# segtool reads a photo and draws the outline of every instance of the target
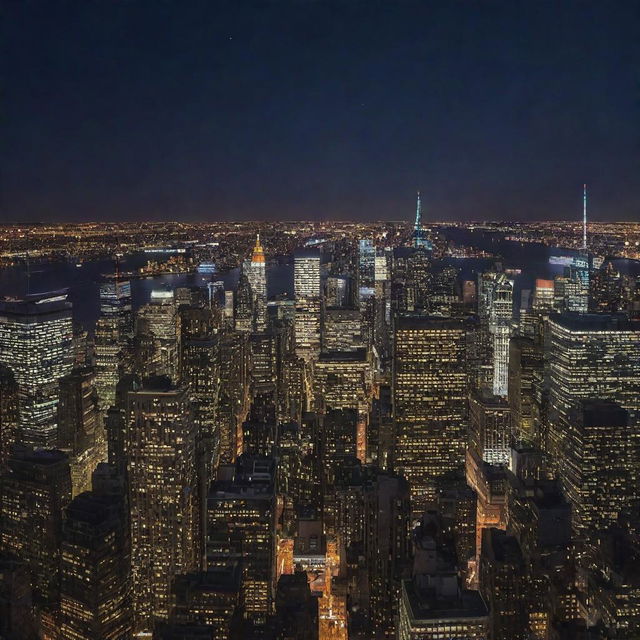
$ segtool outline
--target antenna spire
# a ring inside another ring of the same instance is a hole
[[[420,191],[418,191],[417,194],[417,200],[416,213],[415,224],[414,226],[416,231],[420,230],[421,228],[421,200]]]
[[[587,186],[585,183],[583,186],[583,242],[582,249],[586,251],[587,249]]]

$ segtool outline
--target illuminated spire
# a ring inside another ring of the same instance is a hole
[[[421,200],[420,193],[418,190],[417,194],[417,198],[416,215],[414,227],[415,231],[420,231],[422,226],[421,223]]]
[[[583,186],[583,244],[582,249],[586,251],[587,249],[587,186],[585,183]]]
[[[265,257],[263,248],[260,242],[260,236],[259,231],[257,234],[255,247],[254,247],[251,261],[255,263],[265,263]]]

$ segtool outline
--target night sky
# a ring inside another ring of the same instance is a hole
[[[310,2],[77,0],[6,0],[2,5],[1,71],[0,216],[4,221],[307,219],[411,219],[416,189],[421,189],[426,220],[565,219],[580,217],[582,182],[589,183],[591,218],[603,220],[640,220],[640,1],[545,2],[541,1]]]

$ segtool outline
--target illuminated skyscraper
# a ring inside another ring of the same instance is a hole
[[[263,625],[273,610],[276,562],[276,517],[275,464],[272,458],[249,456],[239,456],[235,465],[226,465],[220,468],[218,480],[212,483],[208,499],[207,546],[207,562],[209,566],[228,566],[236,562],[241,562],[245,618],[252,623]]]
[[[420,191],[417,195],[416,213],[412,238],[414,248],[423,248],[432,251],[433,249],[433,245],[427,237],[422,225],[422,212]]]
[[[102,487],[83,493],[76,497],[66,509],[61,546],[61,569],[60,640],[119,640],[132,635],[133,623],[131,596],[131,571],[128,522],[126,518],[124,492],[104,491]]]
[[[235,297],[234,298],[234,328],[239,332],[248,333],[252,331],[254,324],[254,311],[255,301],[253,291],[248,276],[244,270],[241,270]]]
[[[96,387],[98,394],[100,409],[104,412],[113,404],[115,395],[115,387],[119,378],[119,370],[122,364],[127,338],[133,333],[133,324],[130,282],[115,279],[100,284],[100,316],[96,324],[95,337],[96,381]]]
[[[106,439],[98,406],[98,401],[94,381],[94,369],[86,368],[76,369],[59,380],[60,398],[58,406],[58,430],[57,447],[67,453],[71,468],[73,497],[91,489],[91,475],[98,464],[107,460]]]
[[[632,424],[640,418],[640,322],[630,321],[621,315],[568,313],[552,314],[549,321],[548,360],[546,386],[549,396],[548,405],[548,448],[553,460],[560,461],[565,445],[564,441],[570,431],[571,413],[582,399],[595,398],[614,401],[629,411]]]
[[[0,364],[0,474],[4,471],[9,458],[11,446],[16,443],[19,437],[19,390],[12,370],[7,366]]]
[[[483,391],[471,393],[470,401],[471,447],[482,461],[497,466],[506,466],[509,460],[510,450],[513,440],[510,410],[509,406],[505,399],[487,393]]]
[[[24,444],[45,448],[55,447],[57,426],[58,380],[70,371],[73,365],[73,355],[72,343],[73,337],[71,307],[65,291],[28,297],[20,301],[7,300],[0,302],[0,362],[12,369],[19,388],[21,437]]]
[[[493,394],[500,396],[507,396],[508,376],[509,340],[511,328],[513,297],[513,282],[501,273],[497,279],[491,295],[489,310],[489,329],[493,342]]]
[[[413,513],[420,514],[429,499],[435,498],[436,480],[450,472],[463,470],[467,436],[467,380],[465,354],[467,326],[463,320],[431,316],[413,317],[397,317],[394,338],[393,379],[393,409],[396,428],[395,467],[410,483]]]
[[[250,260],[244,262],[243,269],[247,276],[254,299],[255,324],[254,329],[259,332],[266,330],[267,318],[267,295],[266,264],[264,251],[260,241],[260,235],[257,234],[255,246]]]
[[[151,357],[151,361],[146,363],[146,369],[143,373],[147,376],[158,375],[166,375],[175,381],[178,371],[178,324],[177,313],[173,291],[152,290],[150,303],[140,308],[138,312],[138,324],[137,331],[145,337],[150,337],[153,350]]]
[[[0,479],[0,511],[3,515],[0,525],[0,542],[2,549],[24,560],[29,566],[35,598],[40,602],[54,601],[58,597],[59,581],[60,549],[62,530],[63,512],[71,500],[71,479],[67,457],[60,451],[42,450],[36,451],[20,447],[9,459],[9,470]]]
[[[359,287],[370,288],[374,287],[375,275],[375,270],[376,248],[371,238],[363,238],[359,240]]]
[[[579,402],[571,414],[559,465],[561,484],[572,507],[572,521],[576,535],[592,535],[614,524],[625,508],[630,506],[636,492],[633,477],[637,473],[638,459],[637,442],[638,438],[637,427],[630,423],[628,411],[611,401],[589,399]]]
[[[365,346],[362,334],[362,316],[359,308],[326,307],[324,317],[322,339],[322,350],[325,352],[336,352],[355,351]]]
[[[534,429],[534,378],[536,374],[542,377],[543,361],[543,350],[532,338],[517,336],[510,339],[509,348],[509,364],[508,397],[514,437],[522,441],[526,441],[540,445],[539,436]]]
[[[307,359],[317,356],[320,350],[320,327],[321,305],[320,272],[320,254],[316,251],[307,250],[296,253],[294,260],[294,292],[296,301],[295,322],[295,350],[298,355]]]
[[[198,541],[198,521],[196,463],[196,431],[187,391],[173,386],[167,378],[160,377],[147,380],[143,389],[128,393],[127,456],[128,460],[129,500],[131,516],[131,536],[134,607],[137,629],[149,629],[154,622],[167,619],[170,603],[170,584],[175,575],[193,570],[197,563]]]

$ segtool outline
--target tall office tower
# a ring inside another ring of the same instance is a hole
[[[254,324],[254,305],[255,301],[253,291],[247,275],[243,270],[240,275],[234,300],[234,324],[236,331],[247,333],[252,331]]]
[[[276,385],[277,360],[276,343],[276,339],[272,332],[264,333],[253,333],[249,335],[249,345],[251,356],[251,381],[254,394],[266,390],[273,391]]]
[[[543,368],[543,348],[530,338],[517,336],[510,339],[509,352],[508,400],[511,413],[512,425],[514,437],[519,441],[523,441],[541,445],[540,434],[536,433],[534,421],[534,375],[542,376]]]
[[[364,347],[365,345],[362,334],[362,316],[359,308],[332,307],[325,308],[322,336],[322,348],[323,352],[342,352],[355,351]]]
[[[453,316],[466,313],[459,294],[458,277],[460,272],[457,268],[450,266],[446,266],[436,271],[433,276],[431,291],[428,296],[429,304],[429,308],[431,312],[441,315]]]
[[[234,301],[234,290],[225,290],[224,295],[223,322],[225,327],[233,327],[235,322],[234,317],[235,302]]]
[[[508,368],[509,342],[513,312],[513,281],[508,279],[504,274],[499,274],[494,284],[491,294],[489,310],[489,331],[492,337],[493,347],[493,394],[506,397],[508,389]]]
[[[264,625],[273,609],[276,568],[276,516],[275,459],[241,455],[234,465],[224,465],[220,467],[218,479],[211,486],[208,499],[207,546],[207,566],[222,566],[241,561],[242,571],[242,587],[244,603],[244,617],[249,622],[258,625]]]
[[[196,434],[197,475],[199,480],[198,495],[198,503],[200,510],[199,522],[205,522],[206,494],[219,460],[219,434],[217,428],[217,411],[221,384],[220,373],[220,337],[215,326],[216,320],[212,308],[208,306],[182,306],[178,312],[180,325],[180,354],[179,377],[180,385],[188,390],[188,395],[193,412]],[[201,535],[199,541],[200,547],[199,554],[202,558],[204,539]]]
[[[532,305],[533,310],[543,313],[549,313],[553,310],[554,306],[555,293],[554,290],[555,285],[553,280],[536,279]]]
[[[498,529],[490,528],[483,531],[480,573],[481,590],[491,613],[491,638],[502,638],[512,640],[527,640],[531,638],[526,609],[527,600],[526,593],[528,583],[522,551],[516,538]]]
[[[380,356],[385,370],[388,365],[391,347],[390,342],[391,332],[390,328],[391,318],[391,301],[390,264],[392,255],[390,250],[385,250],[377,253],[375,260],[375,280],[373,334],[373,342]]]
[[[19,389],[12,370],[7,366],[0,364],[0,473],[4,472],[10,455],[11,447],[19,441]]]
[[[400,247],[394,249],[393,254],[391,286],[391,311],[401,313],[419,311],[428,311],[429,297],[432,281],[430,254],[423,248],[414,248]]]
[[[444,638],[448,640],[488,640],[490,615],[487,606],[478,592],[464,589],[459,579],[457,563],[450,539],[442,539],[441,524],[436,521],[425,522],[415,533],[414,554],[412,577],[401,581],[401,593],[399,601],[398,640],[436,640]]]
[[[255,394],[253,399],[247,420],[242,424],[242,451],[246,454],[261,456],[271,456],[278,439],[278,427],[276,419],[276,408],[273,390]]]
[[[572,311],[585,313],[588,311],[589,295],[588,290],[584,285],[582,281],[577,275],[569,273],[562,276],[557,276],[554,280],[554,308],[558,311]]]
[[[59,385],[60,395],[58,407],[58,432],[57,447],[66,453],[70,461],[72,484],[72,493],[74,497],[83,492],[91,490],[91,476],[97,465],[107,460],[107,443],[98,406],[98,399],[94,383],[95,377],[93,368],[85,367],[73,371],[60,379]]]
[[[152,336],[153,350],[153,361],[145,372],[147,376],[167,376],[174,380],[178,377],[178,350],[179,338],[178,331],[179,327],[173,291],[152,290],[150,303],[143,306],[138,310],[138,320],[145,321],[144,332],[148,332]]]
[[[352,409],[331,409],[323,416],[321,422],[321,445],[322,467],[326,473],[327,482],[333,483],[336,471],[346,461],[357,457],[358,413]]]
[[[481,461],[497,466],[504,466],[508,465],[513,437],[510,409],[506,399],[492,395],[483,390],[472,392],[470,398],[471,448]]]
[[[220,461],[226,463],[234,461],[241,449],[241,425],[244,420],[250,405],[250,391],[249,348],[246,333],[229,330],[220,333],[220,376],[221,384],[218,397],[217,420],[219,437]]]
[[[590,304],[590,310],[596,312],[615,313],[623,310],[624,286],[624,281],[620,273],[616,270],[611,261],[607,261],[598,270],[594,271],[593,275],[589,284]]]
[[[112,493],[99,486],[92,491],[83,493],[74,498],[67,508],[63,528],[61,552],[60,640],[118,640],[133,635],[133,621],[131,595],[131,573],[129,535],[124,492]]]
[[[469,587],[474,586],[477,575],[476,565],[477,553],[477,522],[478,500],[477,494],[468,484],[461,474],[457,481],[445,480],[445,486],[439,490],[437,510],[441,514],[444,528],[452,537],[459,568],[459,573],[465,584]]]
[[[179,380],[181,385],[188,388],[198,433],[199,440],[207,440],[210,453],[214,451],[216,409],[218,402],[218,395],[221,383],[220,378],[220,341],[212,310],[208,307],[183,307],[179,310],[180,334]]]
[[[187,390],[173,386],[167,378],[159,377],[147,380],[143,388],[128,394],[127,453],[131,525],[132,569],[134,593],[134,608],[137,629],[148,629],[157,621],[166,620],[169,610],[170,583],[174,576],[194,569],[197,564],[198,538],[198,487],[196,475],[196,430]]]
[[[298,357],[294,354],[289,354],[283,358],[278,390],[279,410],[280,419],[285,422],[290,420],[301,422],[303,412],[308,410],[308,392],[309,384],[308,380],[309,374],[308,369],[303,359]]]
[[[321,293],[320,284],[320,253],[315,251],[300,251],[295,254],[294,261],[294,293],[296,302],[295,319],[295,353],[306,360],[315,358],[320,350]]]
[[[119,381],[116,387],[115,404],[108,410],[104,421],[105,433],[107,441],[108,463],[116,468],[122,479],[126,476],[127,458],[126,454],[127,438],[127,426],[128,422],[127,411],[128,393],[142,388],[141,379],[135,374],[125,374]]]
[[[408,566],[411,555],[409,527],[410,502],[408,485],[404,479],[395,475],[376,471],[364,495],[364,552],[369,575],[369,614],[371,638],[395,638],[401,580]]]
[[[57,425],[58,380],[70,371],[73,365],[72,341],[73,337],[71,307],[65,292],[32,296],[20,301],[6,300],[0,302],[0,362],[12,369],[19,387],[20,427],[23,444],[48,449],[55,446]]]
[[[640,577],[637,569],[640,558],[637,542],[637,520],[634,527],[618,525],[607,530],[598,532],[598,552],[590,568],[588,577],[589,597],[587,611],[591,619],[599,619],[603,637],[633,640],[640,626]]]
[[[628,320],[620,315],[567,313],[552,314],[549,321],[548,358],[545,384],[548,391],[548,437],[547,448],[554,461],[558,462],[565,447],[564,441],[570,430],[570,414],[580,400],[594,398],[613,400],[629,411],[632,424],[636,425],[640,417],[640,322]],[[634,426],[632,431],[635,439],[637,430]]]
[[[329,275],[326,280],[325,289],[325,302],[328,307],[346,307],[350,306],[353,297],[352,292],[352,284],[350,278],[345,275]]]
[[[374,286],[375,276],[375,269],[376,249],[372,238],[361,238],[359,242],[359,287],[365,287],[370,288]]]
[[[513,453],[511,471],[507,471],[509,480],[507,533],[518,540],[526,568],[528,587],[524,594],[527,621],[533,638],[543,638],[552,637],[552,628],[555,624],[570,621],[577,617],[575,582],[575,569],[572,557],[571,524],[571,508],[555,480],[545,479],[541,451],[533,449],[521,449]],[[560,633],[556,637],[565,637]]]
[[[116,279],[100,284],[100,315],[96,324],[95,339],[96,386],[101,411],[105,411],[114,403],[115,389],[119,377],[124,358],[127,340],[133,331],[133,320],[130,282]]]
[[[194,627],[208,640],[228,640],[232,638],[240,639],[239,619],[242,611],[241,588],[241,568],[237,563],[229,566],[211,567],[206,571],[177,575],[173,582],[171,590],[171,610],[168,624],[158,629],[160,638],[171,637],[184,637],[191,639]]]
[[[451,472],[463,470],[466,444],[467,402],[467,380],[465,356],[467,326],[464,320],[431,316],[407,317],[396,318],[392,380],[394,421],[396,428],[395,467],[410,483],[413,513],[420,514],[429,500],[435,498],[435,485],[438,478]]]
[[[260,333],[266,329],[267,321],[267,291],[266,268],[265,256],[263,248],[260,242],[260,236],[257,234],[255,246],[250,260],[244,262],[243,269],[247,276],[250,285],[254,300],[254,306],[255,322],[252,329]]]
[[[366,419],[371,403],[373,380],[373,369],[368,352],[364,349],[356,351],[323,353],[313,365],[313,386],[316,393],[316,406],[322,413],[328,409],[344,409],[348,408],[357,410],[362,418]]]
[[[416,213],[412,238],[412,243],[415,248],[422,248],[431,251],[433,250],[433,246],[422,226],[422,212],[420,191],[417,195]]]
[[[635,497],[634,480],[638,465],[637,428],[630,424],[628,411],[611,401],[588,399],[580,402],[570,414],[571,418],[568,424],[569,431],[564,438],[564,446],[559,466],[561,483],[568,500],[572,506],[572,520],[576,537],[583,538],[614,524]]]
[[[35,597],[39,602],[54,601],[58,594],[59,584],[60,542],[61,538],[63,511],[71,500],[71,481],[68,460],[62,452],[53,450],[33,450],[21,447],[15,450],[8,462],[9,471],[3,475],[0,481],[1,490],[0,494],[2,519],[0,523],[1,531],[0,540],[2,549],[24,560],[29,565]]]
[[[462,300],[464,305],[468,308],[473,309],[477,309],[477,286],[475,281],[471,280],[464,280],[462,284]]]

